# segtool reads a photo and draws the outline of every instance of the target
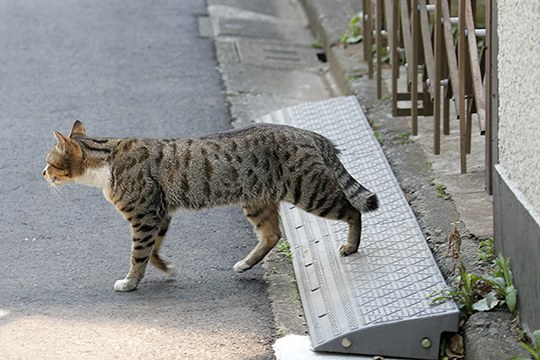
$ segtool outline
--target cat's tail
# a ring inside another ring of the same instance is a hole
[[[367,189],[353,178],[346,170],[341,162],[337,159],[338,163],[336,165],[338,183],[349,201],[355,208],[361,212],[369,212],[377,210],[379,206],[377,195]]]
[[[327,166],[335,171],[337,180],[340,187],[351,204],[360,212],[369,212],[377,210],[379,206],[377,195],[366,188],[353,178],[345,168],[343,164],[339,159],[340,152],[332,142],[326,138],[318,134],[314,139],[318,147],[321,151],[322,156]]]

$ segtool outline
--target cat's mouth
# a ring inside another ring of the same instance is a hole
[[[59,179],[53,176],[48,176],[47,174],[44,176],[46,181],[50,184],[54,186],[58,186],[60,183]]]
[[[50,185],[55,186],[59,185],[60,181],[57,177],[49,175],[47,171],[47,169],[46,167],[43,171],[43,175],[45,179]]]

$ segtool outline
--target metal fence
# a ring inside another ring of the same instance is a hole
[[[491,188],[491,109],[490,98],[485,95],[491,93],[491,78],[488,73],[491,68],[491,52],[486,50],[491,46],[491,1],[458,0],[363,0],[364,15],[363,20],[364,56],[368,61],[369,77],[376,76],[378,98],[382,98],[382,72],[389,67],[383,63],[389,62],[391,71],[391,91],[394,116],[411,116],[411,134],[418,135],[418,116],[432,116],[434,121],[433,150],[436,155],[441,153],[441,134],[448,135],[450,130],[450,105],[454,104],[459,126],[461,173],[467,173],[467,156],[471,151],[471,135],[474,128],[486,137],[486,181],[489,192]],[[397,88],[400,75],[407,74],[406,89]],[[473,128],[473,113],[478,124]]]

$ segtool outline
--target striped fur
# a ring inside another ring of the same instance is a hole
[[[170,223],[170,215],[177,209],[197,209],[235,203],[242,206],[246,216],[258,233],[259,243],[247,257],[236,264],[233,269],[241,273],[261,261],[281,237],[278,219],[278,205],[280,201],[287,201],[311,213],[325,218],[346,221],[349,225],[349,237],[339,250],[342,255],[350,255],[358,250],[361,232],[361,213],[378,209],[377,197],[354,179],[346,170],[338,158],[339,152],[329,140],[315,133],[287,126],[262,124],[201,137],[157,140],[137,138],[89,138],[81,121],[76,121],[69,136],[54,132],[58,142],[48,154],[44,176],[53,185],[75,182],[103,188],[105,196],[131,224],[132,236],[131,269],[125,279],[117,281],[114,288],[119,291],[134,290],[143,276],[148,261],[167,273],[172,273],[174,268],[159,256],[159,250]]]

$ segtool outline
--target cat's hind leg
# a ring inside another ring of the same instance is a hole
[[[361,236],[362,224],[361,217],[361,213],[355,209],[353,209],[344,220],[348,223],[349,229],[347,241],[340,246],[339,252],[342,256],[346,256],[357,252],[360,244]]]
[[[170,224],[171,218],[172,217],[168,216],[161,222],[160,226],[150,258],[150,262],[157,268],[165,273],[170,276],[176,275],[175,267],[167,261],[162,258],[159,254],[160,249]]]
[[[259,242],[247,257],[235,264],[233,268],[237,272],[243,272],[251,268],[262,260],[277,243],[281,237],[281,233],[279,227],[279,222],[278,203],[271,202],[263,206],[243,206],[244,212],[249,222],[252,223],[258,234]]]
[[[331,194],[328,194],[324,201],[321,201],[321,205],[315,208],[306,208],[307,211],[314,214],[327,219],[346,221],[349,228],[347,241],[341,245],[338,252],[343,256],[347,256],[357,252],[360,244],[362,225],[362,215],[349,201],[341,191],[338,191]]]

